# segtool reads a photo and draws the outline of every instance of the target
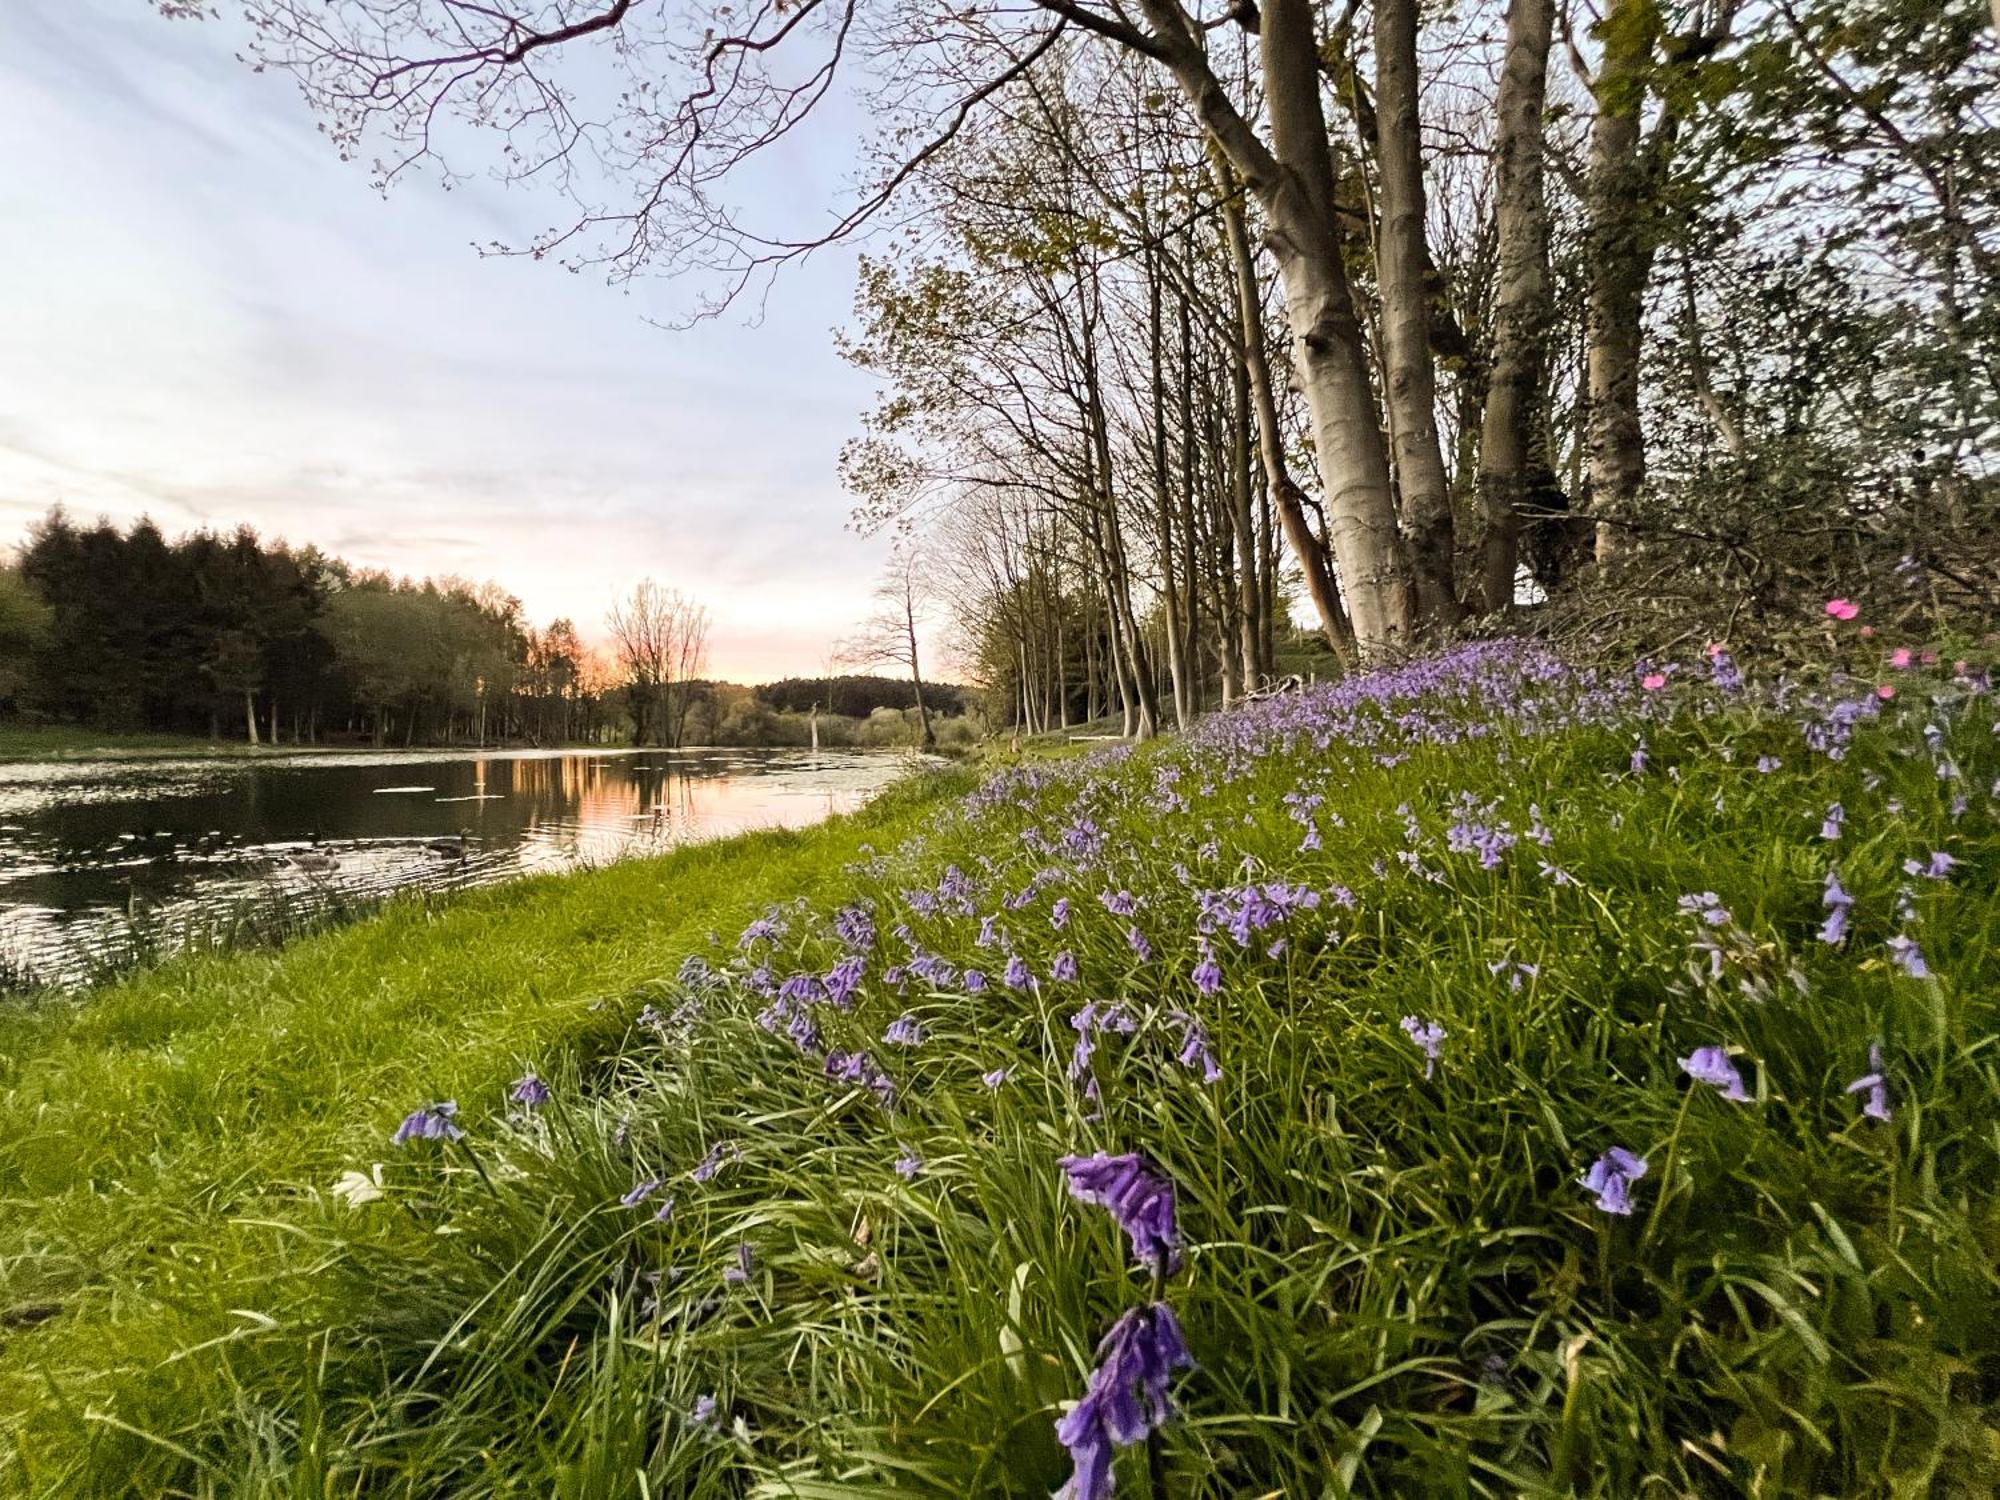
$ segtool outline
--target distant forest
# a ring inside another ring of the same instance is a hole
[[[314,548],[264,541],[252,530],[197,531],[171,541],[148,519],[121,530],[107,521],[80,526],[59,509],[33,528],[13,567],[0,566],[0,720],[82,725],[113,732],[180,733],[275,743],[355,742],[381,745],[618,743],[638,739],[737,745],[807,743],[816,705],[824,744],[898,744],[914,739],[914,689],[907,681],[865,676],[794,679],[752,688],[697,678],[680,682],[672,720],[658,711],[661,682],[619,643],[599,651],[566,618],[537,629],[503,588],[452,578],[413,581],[358,568]],[[963,690],[926,684],[932,715],[957,716],[955,739],[971,737]]]

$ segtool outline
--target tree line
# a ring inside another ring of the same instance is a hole
[[[1990,608],[1998,592],[1993,447],[2000,409],[2000,23],[1984,0],[1041,0],[1013,8],[932,10],[876,0],[748,8],[706,0],[668,19],[631,5],[249,0],[258,65],[290,72],[339,142],[378,146],[381,184],[448,164],[440,119],[485,128],[510,178],[563,181],[577,211],[513,250],[624,280],[652,271],[705,277],[694,310],[710,313],[812,251],[879,227],[844,347],[884,388],[844,466],[863,526],[901,526],[997,700],[1032,728],[1113,713],[1135,735],[1269,683],[1298,616],[1339,664],[1362,664],[1527,608],[1599,596],[1754,615],[1907,559],[1924,586]],[[762,151],[860,117],[855,193],[794,224],[758,219],[720,184],[756,175]],[[867,108],[818,110],[837,91]]]
[[[706,679],[707,615],[700,605],[647,579],[608,612],[606,647],[589,645],[567,618],[537,628],[499,586],[449,578],[414,581],[352,566],[315,548],[264,540],[248,528],[167,538],[153,522],[79,524],[59,509],[33,528],[12,567],[0,567],[0,715],[101,729],[241,738],[252,744],[352,742],[376,745],[634,743],[804,743],[771,709],[795,707],[795,683],[754,690]],[[815,685],[824,712],[860,718],[908,703],[910,684],[834,678]]]

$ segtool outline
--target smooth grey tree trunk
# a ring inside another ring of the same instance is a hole
[[[1436,419],[1436,387],[1426,275],[1428,263],[1417,62],[1417,0],[1375,0],[1377,158],[1381,177],[1376,256],[1385,357],[1385,389],[1403,526],[1418,616],[1425,625],[1450,625],[1461,614],[1455,581],[1453,512]]]
[[[1205,48],[1175,0],[1138,0],[1152,32],[1148,45],[1174,76],[1205,130],[1257,197],[1268,219],[1267,241],[1283,282],[1295,369],[1312,415],[1330,541],[1360,654],[1368,660],[1396,653],[1410,638],[1409,593],[1383,434],[1376,413],[1361,330],[1338,234],[1331,150],[1321,101],[1314,11],[1308,0],[1271,0],[1263,8],[1259,32],[1272,144],[1268,149],[1230,99],[1208,62]]]
[[[1519,561],[1520,516],[1540,422],[1539,408],[1551,314],[1549,286],[1549,223],[1544,182],[1543,117],[1554,0],[1511,0],[1497,104],[1496,167],[1496,273],[1493,362],[1480,436],[1478,494],[1486,525],[1481,562],[1483,608],[1492,612],[1513,604]]]
[[[1593,88],[1598,110],[1591,134],[1585,259],[1588,270],[1587,447],[1592,509],[1600,514],[1594,543],[1597,561],[1607,564],[1622,548],[1621,522],[1631,524],[1645,483],[1645,451],[1639,406],[1643,300],[1651,261],[1650,236],[1644,223],[1646,175],[1640,152],[1642,108],[1657,19],[1640,11],[1651,0],[1610,0],[1602,29],[1604,54]]]

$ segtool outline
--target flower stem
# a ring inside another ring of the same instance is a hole
[[[1683,1101],[1677,1114],[1660,1176],[1659,1189],[1655,1195],[1653,1207],[1639,1241],[1639,1247],[1644,1248],[1650,1241],[1657,1226],[1671,1189],[1672,1177],[1683,1126],[1693,1097],[1696,1091],[1692,1086],[1683,1091]]]
[[[1149,1500],[1164,1500],[1166,1493],[1165,1456],[1159,1427],[1154,1427],[1147,1434],[1146,1445],[1149,1488]],[[1153,1303],[1163,1302],[1166,1273],[1166,1263],[1162,1260],[1155,1264],[1151,1291]]]

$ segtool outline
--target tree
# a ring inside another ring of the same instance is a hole
[[[0,566],[0,708],[16,703],[32,681],[32,660],[47,638],[52,617],[51,610],[17,568]]]
[[[927,751],[936,749],[936,739],[926,701],[919,649],[919,624],[924,618],[928,599],[926,581],[927,563],[918,549],[901,544],[894,550],[873,594],[874,608],[861,624],[856,634],[843,644],[840,655],[843,661],[856,665],[894,664],[908,673],[918,717],[921,747]]]
[[[690,688],[706,668],[707,609],[647,578],[611,608],[606,620],[630,702],[635,742],[679,746],[685,726]]]
[[[1487,611],[1505,610],[1514,602],[1519,564],[1519,538],[1530,467],[1544,447],[1540,440],[1542,391],[1552,310],[1549,283],[1549,221],[1544,186],[1544,118],[1547,60],[1553,33],[1554,0],[1511,0],[1497,101],[1494,331],[1490,379],[1479,443],[1478,495],[1486,526],[1481,567],[1481,602]]]

